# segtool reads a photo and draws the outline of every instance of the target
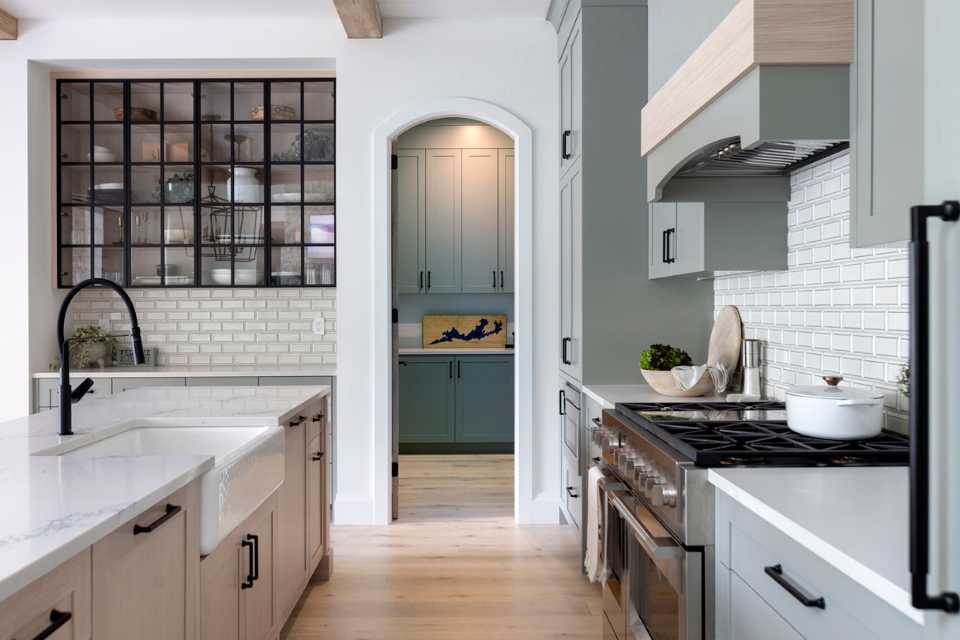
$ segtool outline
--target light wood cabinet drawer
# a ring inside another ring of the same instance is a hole
[[[921,638],[922,628],[905,615],[764,520],[721,492],[718,499],[717,524],[717,560],[729,569],[803,637],[875,640],[888,638],[900,640]],[[731,610],[730,619],[735,620],[738,612]],[[718,597],[718,607],[724,606]]]
[[[35,581],[0,604],[0,640],[21,640],[33,638],[49,633],[46,637],[51,640],[88,640],[91,636],[91,552],[86,549],[49,573]]]
[[[196,637],[196,603],[199,585],[199,526],[196,520],[199,509],[199,486],[194,482],[122,526],[92,546],[93,637],[99,639],[129,638],[167,640],[191,639]]]

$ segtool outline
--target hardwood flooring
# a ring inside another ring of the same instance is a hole
[[[400,471],[400,520],[388,527],[333,527],[334,569],[331,581],[311,584],[281,635],[288,639],[380,640],[597,639],[601,637],[600,588],[587,582],[579,571],[579,535],[569,526],[515,526],[513,519],[513,455],[401,456]]]

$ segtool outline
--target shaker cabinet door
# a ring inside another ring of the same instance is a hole
[[[394,198],[397,245],[396,285],[399,294],[414,294],[424,292],[426,287],[424,268],[426,193],[425,150],[402,150],[397,152],[397,164],[395,185],[396,191]]]
[[[649,279],[666,277],[673,274],[672,265],[670,259],[673,237],[676,233],[677,219],[677,203],[653,202],[649,206]]]
[[[461,289],[461,253],[460,249],[461,231],[461,151],[457,149],[431,149],[426,152],[426,208],[425,249],[426,289],[427,293],[459,293]]]
[[[399,370],[400,381],[399,414],[401,443],[442,443],[454,441],[455,398],[454,393],[454,359],[445,357],[401,358]]]
[[[500,443],[514,441],[513,357],[481,356],[460,356],[456,362],[456,442],[468,443],[493,442]]]
[[[498,249],[498,258],[500,273],[500,293],[512,293],[514,276],[515,196],[514,183],[515,161],[515,155],[513,150],[501,149],[499,153],[499,187],[498,191],[499,203],[498,232],[499,236]]]
[[[462,196],[461,233],[462,293],[495,293],[499,288],[498,249],[499,163],[498,149],[463,149],[462,154]]]

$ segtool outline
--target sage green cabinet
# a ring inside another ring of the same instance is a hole
[[[396,283],[398,294],[508,293],[513,291],[514,243],[514,150],[490,147],[475,149],[401,149],[396,154],[396,168],[394,180],[397,252],[396,261]]]
[[[399,379],[399,401],[400,445],[408,445],[405,451],[454,452],[478,452],[508,450],[512,449],[514,422],[513,405],[513,356],[507,355],[445,356],[400,356]]]
[[[923,201],[923,24],[923,11],[913,3],[893,0],[857,0],[855,14],[855,42],[854,63],[851,68],[850,221],[851,247],[866,247],[909,240],[909,208]]]
[[[454,441],[455,431],[455,397],[456,393],[454,375],[455,362],[453,358],[428,356],[430,357],[400,358],[399,397],[400,443],[445,443]]]
[[[456,423],[455,434],[457,442],[512,442],[514,433],[513,403],[513,357],[503,356],[459,356],[456,361]]]

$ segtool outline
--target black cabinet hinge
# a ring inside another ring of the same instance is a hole
[[[392,154],[391,157],[391,169],[393,170],[397,170],[399,165],[398,161],[398,157],[396,154]]]
[[[392,477],[394,478],[398,478],[399,476],[399,463],[397,462],[393,462],[392,465]]]
[[[398,324],[399,320],[399,313],[397,308],[393,308],[392,311],[392,323],[394,324]]]

